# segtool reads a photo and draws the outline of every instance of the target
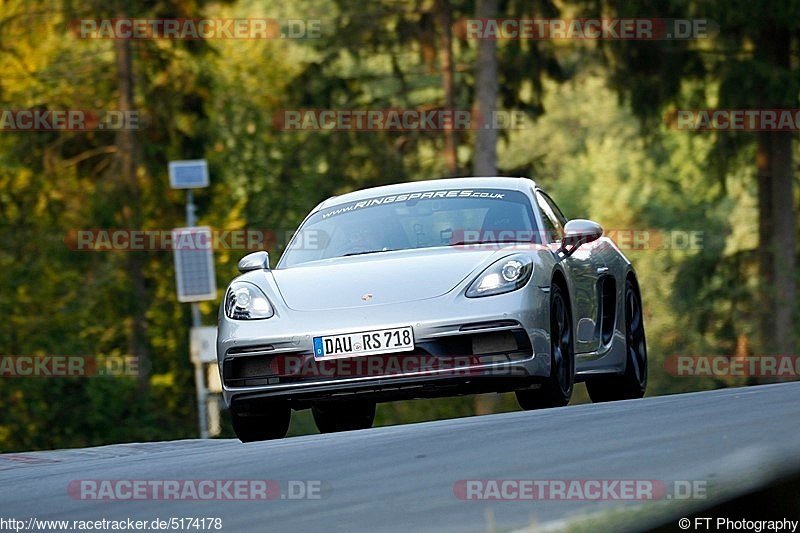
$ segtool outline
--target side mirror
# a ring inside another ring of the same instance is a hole
[[[575,219],[567,222],[564,228],[564,235],[562,239],[560,251],[566,257],[572,254],[579,247],[583,244],[598,240],[603,235],[603,229],[599,224],[593,221],[584,219]]]
[[[259,251],[247,255],[238,262],[238,269],[242,274],[249,271],[262,269],[265,270],[269,270],[269,257],[267,251]]]

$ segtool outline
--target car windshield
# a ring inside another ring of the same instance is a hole
[[[313,214],[301,227],[287,248],[280,263],[281,268],[312,261],[353,255],[374,254],[389,251],[493,242],[537,242],[538,233],[530,203],[526,195],[518,191],[502,189],[450,189],[379,196],[325,208]]]

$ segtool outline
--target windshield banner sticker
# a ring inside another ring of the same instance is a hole
[[[502,200],[506,194],[501,192],[497,192],[493,190],[442,190],[438,191],[431,191],[410,193],[373,198],[352,203],[348,205],[330,211],[322,215],[323,220],[333,216],[364,208],[393,203],[415,200],[455,198],[477,198]]]

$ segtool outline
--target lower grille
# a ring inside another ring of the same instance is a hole
[[[372,355],[317,361],[311,353],[297,352],[271,354],[252,348],[236,348],[236,352],[229,351],[223,363],[224,384],[228,387],[241,387],[368,377],[389,377],[415,372],[450,370],[457,376],[460,369],[486,364],[516,361],[528,358],[533,354],[530,341],[524,330],[520,329],[457,335],[419,343],[414,351],[391,354]]]

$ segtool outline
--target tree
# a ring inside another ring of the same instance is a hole
[[[452,111],[454,107],[454,100],[455,96],[452,35],[452,25],[451,8],[449,0],[437,0],[436,7],[439,22],[440,42],[440,63],[442,74],[442,86],[444,94],[444,111]],[[446,128],[444,132],[445,142],[445,163],[448,174],[453,175],[458,174],[457,142],[455,131],[451,128]]]
[[[108,39],[79,39],[70,29],[70,21],[81,18],[146,17],[197,17],[198,2],[119,3],[84,3],[79,6],[57,0],[5,4],[0,23],[0,63],[5,73],[0,94],[3,109],[137,110],[142,118],[140,130],[47,131],[0,135],[0,156],[5,161],[0,176],[0,221],[2,225],[0,253],[0,303],[4,316],[17,317],[0,326],[0,354],[96,356],[138,355],[142,364],[139,380],[123,377],[44,380],[1,380],[0,443],[2,449],[51,448],[193,435],[192,371],[187,355],[188,311],[175,301],[171,254],[164,252],[87,252],[70,250],[67,237],[73,230],[96,228],[159,229],[176,227],[182,219],[182,198],[172,199],[166,180],[166,162],[177,155],[200,158],[206,150],[204,108],[208,95],[200,64],[209,49],[201,42],[115,41]]]
[[[494,112],[497,106],[498,88],[498,62],[496,41],[492,39],[485,39],[478,42],[477,58],[475,64],[475,103],[474,108],[478,115],[490,123]],[[497,175],[497,169],[496,156],[498,132],[494,127],[485,127],[483,123],[476,133],[473,166],[473,173],[477,176],[490,176]],[[491,19],[497,17],[497,0],[477,0],[475,15],[477,19]]]
[[[798,44],[800,2],[789,0],[771,3],[769,8],[742,0],[731,2],[717,1],[702,5],[684,1],[669,2],[664,18],[707,18],[720,24],[719,34],[705,41],[612,41],[603,46],[613,71],[612,83],[642,120],[650,124],[669,106],[703,107],[716,100],[719,108],[795,108],[800,94],[800,75],[791,63],[791,52]],[[795,354],[794,330],[797,264],[796,213],[794,202],[792,160],[792,133],[772,131],[753,134],[717,133],[719,169],[724,169],[724,159],[755,142],[759,215],[759,268],[763,298],[760,305],[760,330],[761,350],[765,353]],[[663,3],[629,5],[606,2],[588,11],[592,16],[630,17],[657,7],[665,8]]]

